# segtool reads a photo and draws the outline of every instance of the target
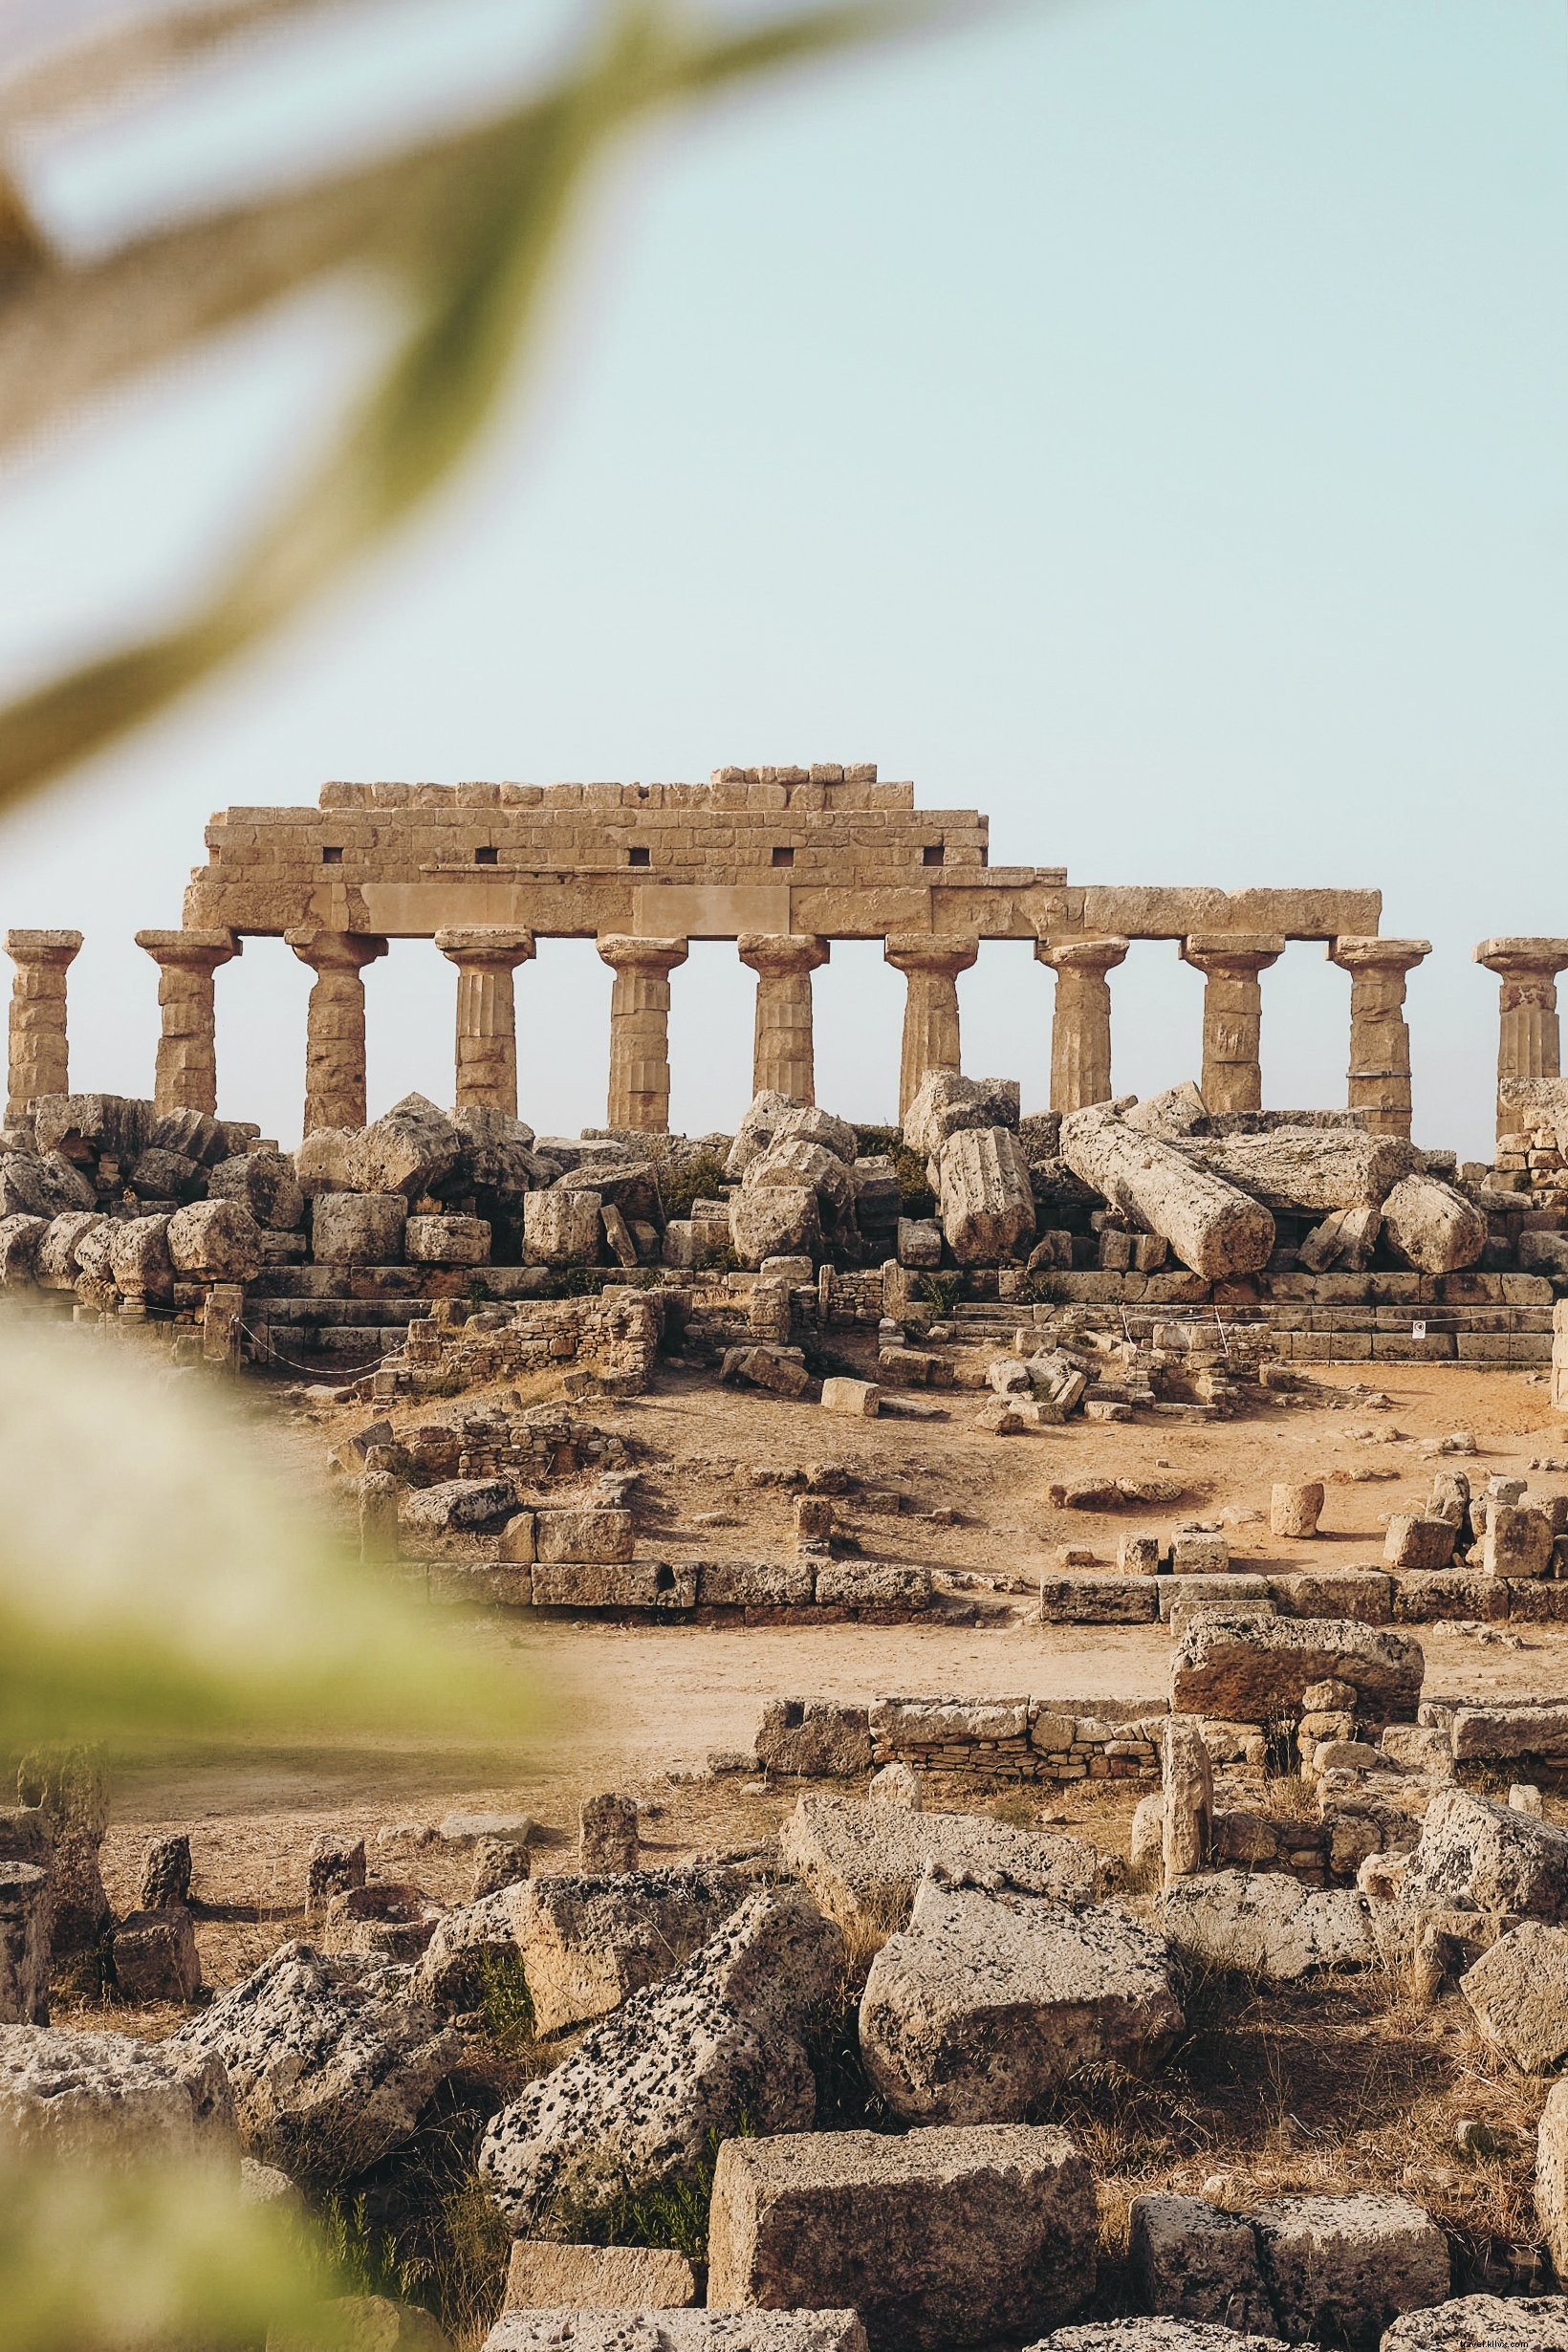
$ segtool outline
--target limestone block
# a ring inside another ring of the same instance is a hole
[[[404,1230],[404,1252],[409,1262],[446,1266],[468,1266],[489,1263],[492,1230],[488,1222],[468,1215],[410,1215]]]
[[[1173,1536],[1170,1547],[1170,1571],[1173,1576],[1219,1576],[1229,1572],[1230,1557],[1229,1537],[1221,1534],[1178,1531]]]
[[[940,1222],[935,1219],[915,1219],[900,1216],[897,1228],[896,1254],[900,1265],[920,1270],[935,1270],[941,1267],[943,1252],[943,1233]]]
[[[36,1823],[48,1838],[52,1949],[54,1961],[76,1952],[96,1952],[110,1915],[99,1865],[99,1854],[108,1820],[109,1784],[102,1751],[93,1746],[48,1744],[25,1753],[17,1767],[17,1792],[23,1807],[36,1808]]]
[[[1153,2314],[1221,2325],[1247,2335],[1272,2337],[1275,2321],[1259,2265],[1255,2236],[1248,2219],[1220,2210],[1203,2197],[1159,2194],[1134,2198],[1130,2210],[1128,2256],[1138,2300]]]
[[[1538,2126],[1535,2197],[1537,2220],[1558,2276],[1568,2276],[1568,2083],[1557,2083],[1548,2094]]]
[[[1319,1215],[1382,1206],[1398,1183],[1416,1172],[1419,1155],[1405,1138],[1351,1128],[1278,1127],[1259,1135],[1195,1139],[1189,1147],[1197,1158],[1274,1210]]]
[[[268,2331],[266,2352],[453,2352],[450,2341],[439,2323],[423,2308],[379,2295],[335,2297],[311,2307],[298,2333],[287,2327],[272,2327]]]
[[[258,1226],[267,1230],[284,1231],[303,1228],[305,1221],[305,1195],[291,1157],[277,1152],[260,1151],[224,1160],[211,1169],[207,1186],[208,1199],[229,1198],[235,1200],[250,1212]]]
[[[1212,1843],[1214,1800],[1212,1765],[1209,1750],[1195,1722],[1173,1715],[1165,1717],[1162,1737],[1162,1857],[1164,1883],[1168,1888],[1176,1880],[1207,1867]]]
[[[855,2131],[728,2140],[719,2151],[710,2208],[708,2309],[841,2305],[859,2310],[873,2352],[937,2352],[1002,2338],[1013,2342],[1072,2314],[1095,2285],[1097,2223],[1093,2177],[1079,2147],[1060,2130],[1011,2124],[917,2129],[900,2137]]]
[[[48,2023],[51,1952],[48,1882],[46,1869],[21,1860],[0,1860],[0,2025],[44,2025]]]
[[[729,1208],[730,1242],[743,1266],[757,1270],[770,1256],[806,1254],[816,1260],[822,1252],[822,1232],[817,1192],[800,1185],[772,1184],[742,1189],[731,1196]]]
[[[565,1509],[540,1509],[536,1515],[536,1558],[541,1565],[574,1562],[606,1563],[628,1561],[633,1555],[634,1524],[630,1509],[579,1507]]]
[[[1293,1876],[1229,1869],[1181,1878],[1165,1892],[1158,1922],[1168,1942],[1191,1961],[1212,1969],[1254,1975],[1267,1983],[1291,1983],[1321,1968],[1372,1966],[1378,1956],[1364,1895],[1350,1889],[1310,1890]]]
[[[1486,1217],[1460,1190],[1426,1174],[1412,1174],[1394,1187],[1383,1204],[1383,1237],[1401,1260],[1426,1274],[1444,1274],[1479,1263],[1487,1236]]]
[[[404,1538],[412,1545],[426,1537],[485,1529],[515,1514],[516,1489],[509,1478],[486,1479],[455,1479],[404,1492],[400,1511],[400,1522]]]
[[[1126,1532],[1120,1536],[1118,1548],[1118,1566],[1125,1574],[1154,1576],[1159,1572],[1162,1545],[1158,1535],[1146,1532]]]
[[[479,2352],[866,2352],[866,2337],[857,2315],[851,2310],[770,2311],[734,2315],[703,2310],[672,2310],[657,2307],[599,2313],[573,2308],[505,2312],[484,2341]]]
[[[1522,2073],[1540,2077],[1557,2072],[1568,2057],[1568,1930],[1528,1919],[1499,1938],[1459,1980],[1459,1988],[1488,2040]]]
[[[168,1244],[169,1214],[164,1213],[114,1221],[109,1227],[109,1268],[115,1284],[123,1297],[146,1303],[169,1305],[173,1298],[174,1269]]]
[[[1295,2342],[1317,2336],[1354,2346],[1371,2347],[1399,2314],[1441,2303],[1450,2288],[1448,2239],[1424,2209],[1404,2197],[1363,2194],[1284,2197],[1264,2204],[1253,2216],[1261,2262],[1282,2334]]]
[[[33,1282],[39,1249],[50,1229],[50,1221],[40,1216],[14,1214],[0,1219],[0,1288],[25,1287]]]
[[[734,1607],[767,1607],[810,1605],[815,1596],[814,1573],[809,1560],[774,1561],[714,1559],[695,1562],[698,1605]]]
[[[392,1265],[403,1261],[407,1219],[407,1202],[401,1193],[338,1190],[314,1196],[311,1212],[312,1255],[318,1263],[356,1266]]]
[[[745,1189],[775,1187],[811,1189],[816,1195],[824,1224],[832,1225],[848,1216],[856,1199],[852,1176],[841,1158],[822,1143],[795,1133],[785,1133],[751,1163],[745,1177]]]
[[[1485,1574],[1510,1579],[1535,1579],[1550,1573],[1556,1537],[1552,1520],[1546,1511],[1493,1502],[1489,1512],[1487,1529],[1483,1541],[1482,1568]]]
[[[553,1188],[529,1192],[523,1200],[524,1260],[526,1264],[555,1266],[591,1265],[599,1261],[602,1197],[596,1191]]]
[[[1016,2122],[1082,2065],[1109,2062],[1134,2074],[1148,2071],[1166,2055],[1186,2024],[1174,1986],[1170,1949],[1143,1923],[1112,1903],[1081,1909],[1043,1897],[951,1877],[935,1864],[920,1882],[907,1927],[889,1938],[873,1960],[860,2009],[860,2045],[868,2076],[894,2113],[911,2122],[964,2124]]]
[[[1568,2352],[1568,2297],[1459,2297],[1396,2319],[1383,2336],[1380,2352]]]
[[[904,1117],[904,1139],[908,1149],[925,1158],[935,1157],[950,1135],[961,1131],[992,1128],[1019,1129],[1020,1091],[1017,1080],[965,1078],[956,1069],[939,1068],[927,1072]]]
[[[649,1559],[609,1563],[538,1564],[532,1571],[532,1601],[534,1606],[594,1608],[685,1610],[696,1606],[697,1578],[693,1562],[667,1563]]]
[[[260,1231],[250,1212],[234,1200],[196,1202],[170,1216],[165,1240],[175,1272],[189,1278],[242,1283],[251,1280],[260,1271],[263,1263]]]
[[[47,1220],[70,1211],[92,1210],[96,1206],[96,1188],[88,1177],[62,1154],[11,1153],[0,1158],[0,1218],[27,1215]]]
[[[973,1815],[928,1811],[918,1814],[822,1796],[803,1795],[780,1832],[780,1858],[785,1867],[802,1880],[827,1913],[847,1928],[901,1927],[907,1919],[919,1883],[932,1862],[955,1877],[973,1876],[1080,1907],[1100,1899],[1114,1878],[1106,1859],[1086,1841],[1058,1833],[1021,1830]]]
[[[622,2197],[690,2174],[711,2145],[741,2128],[795,2133],[811,2125],[817,2091],[801,2036],[833,1994],[844,1963],[843,1939],[799,1887],[764,1887],[751,1894],[702,1949],[662,1981],[637,1992],[591,2031],[560,2066],[532,2083],[488,2125],[479,2149],[478,2169],[508,2218],[524,2231],[553,2209],[568,2206],[590,2215]]]
[[[1161,1614],[1161,1593],[1155,1579],[1141,1573],[1119,1577],[1072,1575],[1041,1578],[1039,1592],[1040,1622],[1073,1623],[1132,1623],[1156,1622]]]
[[[1296,1715],[1306,1688],[1331,1675],[1355,1687],[1361,1717],[1374,1723],[1413,1718],[1420,1696],[1425,1661],[1419,1643],[1406,1634],[1345,1620],[1262,1618],[1238,1614],[1210,1616],[1184,1626],[1173,1644],[1170,1699],[1172,1711],[1209,1716],[1230,1722],[1267,1723]]]
[[[204,1189],[199,1163],[184,1155],[150,1146],[139,1155],[126,1179],[126,1187],[141,1200],[192,1202]]]
[[[769,1701],[759,1722],[754,1743],[755,1759],[761,1771],[780,1776],[821,1777],[853,1777],[870,1770],[873,1756],[867,1708],[822,1699],[779,1699]]]
[[[606,1792],[584,1798],[579,1809],[578,1855],[582,1870],[589,1873],[625,1873],[637,1871],[640,1845],[639,1810],[635,1799],[622,1793]]]
[[[1453,1557],[1457,1532],[1456,1523],[1447,1517],[1403,1513],[1391,1516],[1385,1535],[1383,1557],[1389,1568],[1427,1573],[1447,1569]]]
[[[146,1912],[185,1905],[189,1895],[192,1866],[189,1838],[185,1833],[169,1833],[150,1840],[142,1860],[139,1908]]]
[[[457,1163],[466,1140],[450,1117],[424,1097],[414,1092],[363,1130],[359,1139],[357,1189],[367,1192],[399,1193],[410,1201],[432,1192]]]
[[[1254,1273],[1264,1266],[1274,1245],[1274,1218],[1259,1203],[1167,1143],[1129,1126],[1106,1104],[1073,1112],[1062,1123],[1062,1156],[1074,1173],[1140,1225],[1163,1236],[1183,1263],[1209,1281]]]
[[[1568,1753],[1568,1705],[1560,1702],[1530,1705],[1457,1708],[1450,1720],[1449,1730],[1454,1760],[1494,1762]]]
[[[1306,1538],[1316,1535],[1324,1501],[1324,1487],[1320,1481],[1306,1482],[1275,1482],[1272,1488],[1270,1524],[1273,1535],[1294,1538]]]
[[[1021,1246],[1034,1239],[1035,1213],[1029,1165],[1015,1134],[1006,1127],[963,1128],[948,1137],[938,1153],[937,1189],[945,1240],[959,1265],[1001,1262],[1016,1255]]]
[[[1461,1911],[1504,1911],[1555,1924],[1568,1915],[1568,1831],[1456,1787],[1440,1788],[1430,1800],[1405,1881],[1405,1899],[1413,1906]]]
[[[868,1804],[889,1805],[915,1812],[924,1810],[924,1792],[919,1774],[912,1765],[900,1761],[887,1764],[873,1775],[867,1784],[866,1797]]]
[[[665,1225],[662,1247],[663,1262],[673,1269],[686,1270],[723,1260],[730,1249],[730,1232],[729,1216],[672,1220]]]
[[[503,2312],[542,2309],[621,2312],[686,2309],[698,2304],[700,2290],[697,2274],[686,2257],[673,2251],[642,2247],[578,2245],[523,2238],[513,2241],[503,2296]]]
[[[367,1188],[362,1179],[359,1144],[362,1129],[320,1126],[308,1133],[293,1157],[296,1178],[305,1198],[313,1201],[321,1193],[363,1191]]]
[[[752,1161],[766,1151],[787,1120],[810,1107],[795,1098],[775,1090],[763,1090],[754,1096],[738,1127],[727,1158],[726,1175],[733,1180],[743,1179]],[[851,1131],[851,1147],[845,1158],[854,1158],[854,1143]]]
[[[33,1260],[33,1276],[39,1287],[51,1290],[74,1290],[78,1273],[76,1251],[81,1242],[104,1220],[95,1211],[68,1211],[52,1218],[37,1245]]]
[[[143,2165],[205,2160],[237,2175],[239,2149],[235,2137],[235,2102],[222,2063],[211,2052],[182,2046],[179,2036],[156,2043],[119,2034],[77,2032],[31,2024],[0,2025],[0,2142],[21,2158],[69,2163],[91,2159],[131,2171]]]
[[[635,1992],[663,1979],[703,1948],[752,1890],[751,1884],[737,1871],[710,1868],[648,1870],[636,1867],[636,1811],[632,1808],[631,1863],[616,1872],[612,1863],[594,1875],[555,1874],[528,1882],[512,1892],[511,1914],[515,1940],[523,1959],[538,2034],[550,2036],[611,2014]]]
[[[132,1912],[117,1924],[112,1944],[112,1960],[116,1983],[120,1998],[137,2003],[190,2002],[202,1985],[202,1972],[190,1914],[183,1905]]]
[[[931,1570],[925,1565],[846,1560],[824,1564],[816,1575],[816,1599],[819,1605],[889,1606],[914,1610],[927,1608],[932,1597]]]
[[[882,1390],[876,1383],[837,1376],[823,1380],[819,1405],[823,1410],[845,1417],[858,1418],[875,1418],[881,1409]]]

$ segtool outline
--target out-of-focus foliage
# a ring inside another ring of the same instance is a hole
[[[700,17],[675,0],[606,0],[566,71],[488,123],[210,218],[172,225],[81,263],[54,250],[26,207],[15,176],[0,177],[0,446],[57,423],[75,405],[328,272],[358,264],[390,274],[403,290],[410,322],[405,337],[320,467],[280,491],[257,538],[241,550],[208,599],[178,624],[77,667],[0,710],[0,812],[161,708],[290,616],[427,497],[474,445],[521,357],[527,358],[562,238],[598,164],[627,129],[672,106],[704,103],[794,63],[877,39],[946,12],[938,0],[833,0],[765,19]],[[148,70],[135,44],[120,57],[88,48],[77,68],[94,95]],[[206,5],[202,47],[289,9]],[[57,107],[69,90],[69,56],[49,84]],[[9,120],[0,92],[0,166]]]

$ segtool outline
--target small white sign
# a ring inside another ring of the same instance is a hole
[[[1425,1320],[1419,1320],[1412,1323],[1411,1336],[1413,1339],[1424,1339],[1426,1336],[1426,1326]]]

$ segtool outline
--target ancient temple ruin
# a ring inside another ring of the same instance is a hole
[[[1110,974],[1138,940],[1168,942],[1205,976],[1201,1091],[1216,1113],[1258,1110],[1263,975],[1294,939],[1318,941],[1351,976],[1347,1102],[1375,1130],[1408,1136],[1411,1107],[1405,981],[1430,943],[1380,936],[1381,893],[1366,889],[1245,890],[1072,884],[1063,867],[993,867],[980,812],[917,808],[912,783],[879,780],[874,765],[718,769],[707,784],[327,783],[316,808],[234,807],[215,815],[185,899],[183,928],[136,934],[157,968],[162,1024],[154,1089],[158,1109],[216,1109],[215,976],[250,937],[283,937],[314,973],[306,1045],[305,1130],[365,1122],[365,971],[396,938],[428,938],[456,970],[455,1102],[517,1109],[517,979],[542,937],[592,938],[613,973],[606,1123],[658,1133],[668,1125],[670,988],[693,940],[730,940],[756,978],[754,1086],[814,1100],[813,977],[838,940],[876,939],[907,984],[900,1084],[901,1116],[930,1068],[961,1063],[957,981],[989,941],[1027,939],[1056,976],[1050,1056],[1050,1106],[1065,1112],[1106,1099],[1113,1087]],[[66,977],[79,933],[13,929],[5,944],[16,969],[10,1029],[10,1111],[68,1088]],[[1568,939],[1492,938],[1474,952],[1501,980],[1499,1081],[1555,1079],[1561,1069],[1555,976],[1568,962]]]

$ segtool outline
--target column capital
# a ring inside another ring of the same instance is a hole
[[[67,929],[9,929],[4,936],[5,952],[14,963],[51,966],[63,971],[81,949],[84,935],[78,931]]]
[[[1035,959],[1056,970],[1086,971],[1102,974],[1121,964],[1129,952],[1130,941],[1120,934],[1100,937],[1070,939],[1053,943],[1042,937],[1035,940],[1034,949]]]
[[[597,950],[602,960],[613,969],[666,974],[688,959],[689,942],[686,937],[642,937],[624,934],[599,935],[596,941]]]
[[[830,961],[830,941],[816,934],[774,934],[748,932],[738,935],[736,944],[739,960],[760,975],[780,976],[808,973]]]
[[[979,952],[979,937],[936,933],[889,934],[883,941],[884,961],[907,973],[929,973],[952,978],[974,964]]]
[[[1568,939],[1557,937],[1498,937],[1486,939],[1475,947],[1472,959],[1504,978],[1550,978],[1568,965]]]
[[[242,942],[234,932],[223,929],[146,929],[134,934],[136,944],[162,968],[210,972],[243,953]]]
[[[532,929],[492,926],[444,926],[434,931],[433,942],[437,948],[457,967],[489,968],[511,971],[536,955],[536,941]]]
[[[347,932],[313,927],[286,931],[283,937],[297,958],[320,974],[327,971],[358,974],[366,965],[389,953],[389,941],[381,935]]]
[[[1205,933],[1187,936],[1181,943],[1181,958],[1207,973],[1254,974],[1272,966],[1284,952],[1287,943],[1284,935]]]
[[[1330,940],[1326,948],[1327,959],[1347,971],[1381,970],[1408,971],[1433,951],[1428,940],[1389,938],[1380,935],[1342,935]]]

